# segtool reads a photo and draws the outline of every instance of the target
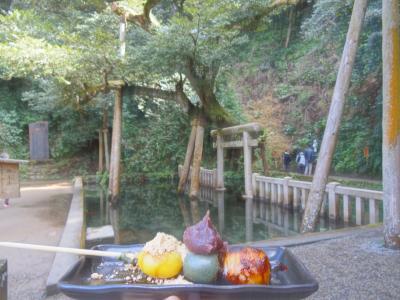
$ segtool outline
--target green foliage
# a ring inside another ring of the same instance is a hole
[[[289,48],[283,47],[288,23],[288,5],[271,10],[269,5],[275,1],[190,0],[182,1],[183,7],[171,0],[164,1],[152,11],[161,23],[149,33],[134,26],[128,26],[126,58],[119,57],[118,23],[120,18],[112,13],[106,2],[99,0],[16,1],[12,2],[12,10],[0,13],[0,141],[0,147],[12,148],[16,155],[27,157],[27,127],[30,122],[48,119],[50,126],[50,142],[53,157],[60,158],[78,155],[84,150],[96,154],[98,129],[101,125],[102,110],[112,105],[113,93],[98,94],[94,99],[91,94],[96,86],[103,83],[107,72],[108,80],[123,79],[129,84],[137,84],[172,90],[180,79],[185,80],[184,89],[193,105],[199,106],[201,101],[200,87],[208,84],[208,91],[215,94],[219,103],[239,121],[244,122],[243,100],[252,101],[268,96],[276,97],[282,107],[282,135],[290,137],[294,146],[303,147],[315,138],[321,140],[338,65],[354,0],[339,1],[329,0],[307,1],[295,7],[295,18]],[[381,168],[380,91],[381,61],[381,0],[370,0],[352,79],[352,86],[334,161],[334,169],[341,172],[366,172],[378,174]],[[157,99],[124,95],[123,151],[125,175],[157,173],[161,176],[169,176],[183,160],[189,133],[189,119],[176,104]],[[143,0],[122,1],[129,10],[140,10]],[[213,158],[214,152],[211,148],[211,139],[206,138],[204,158]],[[362,156],[362,149],[367,146],[370,150],[370,158],[367,162]],[[242,85],[243,95],[239,95],[237,85]],[[194,86],[191,76],[198,80],[199,86]],[[9,8],[9,1],[0,8]],[[207,159],[205,165],[213,165]]]
[[[171,174],[176,173],[178,164],[183,162],[188,138],[190,133],[189,121],[186,115],[175,105],[170,105],[162,101],[156,102],[142,101],[139,99],[129,99],[124,106],[124,121],[123,134],[125,175],[130,176],[133,174],[140,177],[130,179],[139,179],[149,173],[155,173],[163,170]]]

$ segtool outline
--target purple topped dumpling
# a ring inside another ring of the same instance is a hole
[[[226,246],[211,221],[209,212],[208,210],[203,219],[195,225],[188,227],[185,231],[183,235],[183,241],[187,248],[193,253],[201,255],[218,254],[225,251]]]

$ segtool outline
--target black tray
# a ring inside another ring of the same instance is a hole
[[[270,285],[228,285],[218,284],[166,285],[165,286],[146,284],[126,284],[118,283],[95,285],[90,285],[89,280],[91,273],[96,271],[97,266],[102,262],[109,266],[115,267],[119,266],[123,263],[111,258],[98,258],[86,257],[77,262],[66,275],[62,278],[58,284],[60,291],[72,298],[84,300],[107,300],[150,299],[163,299],[174,294],[183,300],[206,299],[249,299],[253,300],[262,299],[301,299],[306,297],[318,290],[318,283],[304,266],[289,250],[282,247],[256,247],[264,250],[268,254],[272,266],[282,263],[288,267],[288,271],[281,271],[273,272],[273,279]],[[143,245],[130,245],[126,246],[118,245],[99,245],[92,249],[107,251],[120,251],[135,252],[140,251]],[[230,249],[241,248],[241,246],[231,246]]]

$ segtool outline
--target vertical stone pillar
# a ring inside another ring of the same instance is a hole
[[[253,239],[253,199],[250,197],[248,197],[244,200],[246,201],[245,206],[245,226],[245,236],[246,242],[251,242]]]
[[[350,200],[348,195],[343,195],[343,218],[345,223],[349,223],[351,219],[352,212]]]
[[[363,201],[361,197],[356,197],[356,225],[362,225],[362,221],[364,213],[364,205]]]
[[[252,154],[251,147],[249,144],[250,136],[248,132],[244,131],[243,133],[244,163],[245,188],[245,197],[250,198],[254,197],[253,196],[252,179]]]
[[[257,182],[256,177],[260,175],[257,173],[253,173],[251,178],[252,180],[251,179],[252,189],[252,197],[257,196]]]
[[[336,187],[340,184],[336,182],[332,182],[327,184],[328,193],[329,211],[329,218],[335,220],[338,218],[339,214],[339,205],[338,196],[335,191]],[[321,205],[321,210],[323,209]]]
[[[379,223],[379,208],[378,201],[374,199],[369,199],[369,223],[371,224],[375,224]]]
[[[289,181],[293,178],[289,177],[284,177],[283,186],[284,199],[284,203],[283,203],[285,208],[287,208],[291,206],[292,204],[292,195],[291,190],[289,187]]]

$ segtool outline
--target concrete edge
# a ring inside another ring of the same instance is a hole
[[[74,179],[73,194],[69,211],[62,236],[58,246],[62,247],[77,248],[81,247],[84,219],[83,194],[83,184],[81,176]],[[57,253],[54,259],[46,284],[46,293],[48,297],[59,292],[57,284],[61,278],[71,267],[74,264],[79,260],[78,256],[73,254]]]
[[[358,235],[362,234],[367,233],[373,230],[379,230],[383,231],[383,228],[381,224],[374,224],[372,225],[368,225],[351,228],[347,228],[324,232],[309,233],[301,235],[290,237],[277,238],[268,240],[246,243],[252,246],[274,246],[293,247],[325,241],[347,237],[354,235]]]

